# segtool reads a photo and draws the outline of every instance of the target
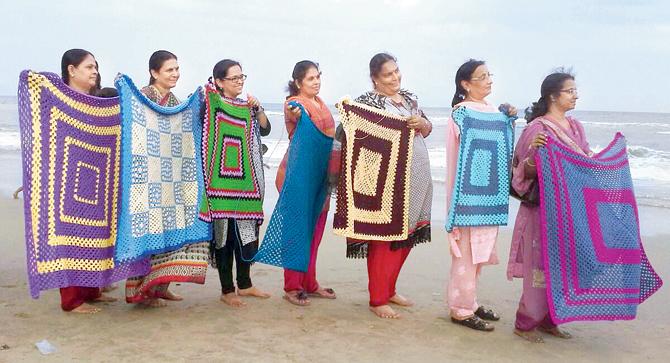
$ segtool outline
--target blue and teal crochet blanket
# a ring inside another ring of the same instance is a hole
[[[302,105],[292,102],[294,106],[299,107],[302,111],[298,124],[289,146],[286,177],[259,251],[254,260],[258,262],[304,272],[307,272],[310,256],[310,249],[316,220],[321,212],[325,201],[327,184],[327,169],[331,151],[333,139],[321,133],[313,123]]]
[[[198,88],[188,100],[175,107],[163,107],[151,101],[137,89],[130,78],[120,74],[115,82],[121,101],[122,134],[121,145],[122,187],[121,210],[119,218],[119,230],[115,256],[118,261],[130,261],[154,254],[175,250],[188,243],[211,240],[211,226],[197,218],[200,197],[204,190],[201,155],[201,144],[202,126],[200,120],[200,110],[202,102],[202,92]]]
[[[509,198],[510,164],[513,150],[514,132],[512,119],[502,113],[479,112],[465,107],[461,107],[453,112],[452,117],[454,121],[460,128],[460,135],[459,154],[453,191],[446,224],[447,231],[452,231],[455,226],[473,226],[506,225],[508,220]]]

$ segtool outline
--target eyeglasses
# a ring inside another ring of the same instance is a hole
[[[567,93],[571,95],[577,95],[578,93],[578,92],[577,88],[569,88],[571,89],[560,90],[561,93]]]
[[[493,74],[491,73],[486,73],[480,76],[475,78],[471,78],[471,81],[483,81],[487,79],[491,79],[493,76]]]
[[[224,77],[223,80],[225,80],[233,82],[242,82],[246,80],[247,76],[248,75],[242,74],[237,76],[231,77]]]

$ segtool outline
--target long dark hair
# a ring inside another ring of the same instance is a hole
[[[550,104],[550,97],[553,95],[558,97],[563,86],[566,80],[574,80],[575,78],[571,71],[562,68],[545,77],[541,85],[541,97],[529,107],[525,111],[525,117],[528,123],[538,117],[546,115],[548,113]]]
[[[83,49],[70,49],[65,52],[62,56],[61,63],[61,75],[63,82],[69,85],[70,81],[68,67],[72,65],[77,68],[83,61],[89,55],[95,58],[92,53]],[[96,63],[97,66],[97,60]]]
[[[151,70],[159,72],[164,63],[168,60],[172,59],[177,60],[177,56],[174,54],[166,50],[157,50],[150,56],[149,61],[150,79],[148,84],[153,85],[156,80],[151,74]]]
[[[384,64],[390,61],[397,62],[396,58],[390,54],[383,52],[374,55],[371,59],[369,63],[369,74],[374,86],[374,77],[378,76]]]
[[[319,70],[319,64],[309,60],[303,60],[296,63],[293,70],[292,75],[292,79],[288,82],[287,89],[289,93],[289,97],[295,96],[299,94],[299,90],[298,83],[303,81],[305,77],[308,70],[315,67],[318,72]]]
[[[467,92],[460,83],[463,81],[469,81],[472,77],[473,74],[478,67],[485,64],[485,62],[480,60],[470,59],[459,67],[456,73],[455,80],[456,91],[452,100],[452,107],[461,102],[467,97]]]

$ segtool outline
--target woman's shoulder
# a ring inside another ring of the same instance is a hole
[[[156,89],[152,85],[148,85],[140,89],[140,91],[143,94],[152,101],[154,102],[158,102],[159,95]]]
[[[355,100],[355,102],[361,103],[369,106],[377,108],[382,109],[384,108],[385,98],[384,96],[374,91],[368,91],[359,96]]]

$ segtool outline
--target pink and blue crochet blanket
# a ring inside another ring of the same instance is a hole
[[[63,83],[57,74],[23,71],[19,76],[18,99],[22,149],[26,248],[28,275],[31,295],[36,299],[42,290],[71,286],[102,287],[123,279],[148,273],[150,264],[146,258],[122,264],[114,259],[120,194],[121,117],[118,98],[98,98],[76,92]]]
[[[114,81],[120,97],[122,127],[121,144],[121,206],[119,218],[119,232],[115,255],[118,262],[132,261],[160,253],[176,250],[186,244],[210,240],[212,236],[211,225],[198,218],[199,201],[204,189],[201,149],[202,124],[200,120],[200,110],[202,103],[202,93],[199,87],[185,102],[173,107],[163,107],[153,102],[140,92],[128,76],[120,75]]]
[[[627,155],[625,138],[618,133],[608,147],[591,157],[576,153],[562,144],[550,138],[546,146],[540,149],[536,156],[541,204],[542,244],[547,295],[551,318],[556,323],[584,320],[634,320],[638,306],[660,288],[662,281],[652,268],[644,250],[640,236],[638,213]]]

